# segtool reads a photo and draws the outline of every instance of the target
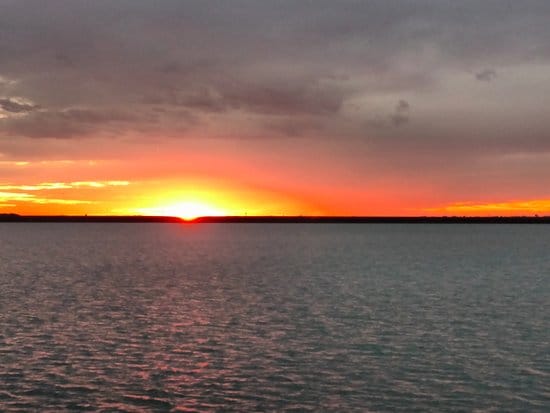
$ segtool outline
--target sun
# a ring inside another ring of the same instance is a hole
[[[187,201],[189,202],[184,202],[171,206],[169,210],[172,210],[174,215],[187,220],[195,219],[195,218],[203,216],[219,216],[226,215],[226,213],[220,209],[211,205],[205,203],[193,201]]]
[[[185,220],[190,220],[204,216],[222,216],[227,214],[224,210],[208,203],[197,201],[186,201],[157,207],[139,209],[139,212],[147,215],[166,216],[172,216],[181,218]]]

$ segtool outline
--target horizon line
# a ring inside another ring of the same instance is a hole
[[[155,223],[550,223],[550,215],[521,215],[467,216],[448,215],[436,216],[423,215],[413,216],[386,216],[336,215],[332,216],[324,215],[236,215],[210,216],[201,216],[190,219],[174,216],[150,215],[23,215],[15,213],[0,213],[0,222],[84,222]]]

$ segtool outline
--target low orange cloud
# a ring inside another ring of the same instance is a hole
[[[463,215],[521,215],[544,214],[550,214],[550,199],[539,199],[535,200],[523,200],[489,203],[459,202],[450,204],[446,206],[435,208],[428,208],[426,211],[433,213],[447,213]]]
[[[0,192],[0,203],[6,206],[13,206],[15,202],[20,202],[38,204],[55,204],[68,205],[87,204],[92,203],[92,201],[69,199],[48,198],[42,197],[37,197],[32,194],[17,192]],[[7,205],[3,203],[8,202]]]
[[[84,187],[91,188],[102,188],[110,186],[126,186],[131,183],[127,181],[77,181],[73,182],[47,182],[31,185],[0,185],[0,190],[9,190],[34,191],[64,189],[80,188]]]
[[[36,184],[4,184],[0,185],[0,209],[29,214],[48,214],[55,213],[70,214],[87,213],[91,205],[96,205],[93,211],[97,213],[101,213],[101,204],[106,201],[101,201],[97,196],[82,192],[84,190],[91,190],[95,191],[112,187],[128,186],[131,182],[116,180],[111,180],[107,181],[83,181],[61,182],[44,182]],[[67,208],[79,207],[79,210],[67,209]],[[50,195],[53,193],[57,195]]]
[[[63,166],[79,164],[92,164],[98,162],[94,160],[83,160],[85,161],[63,159],[61,160],[41,160],[37,161],[25,160],[0,160],[0,166],[5,166],[12,167],[16,166],[21,167],[44,166],[52,167],[59,166]]]

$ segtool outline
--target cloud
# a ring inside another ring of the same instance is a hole
[[[410,106],[408,102],[404,100],[399,100],[397,104],[395,109],[397,113],[401,113],[408,112]]]
[[[486,69],[476,73],[475,76],[477,80],[487,82],[491,82],[497,75],[496,71],[493,69]]]
[[[384,129],[390,127],[390,126],[399,127],[406,124],[410,121],[409,113],[410,109],[410,104],[406,101],[402,99],[398,101],[393,110],[393,112],[386,116],[378,116],[372,117],[364,123],[369,127],[377,129]]]
[[[48,198],[37,197],[33,194],[24,193],[20,192],[5,192],[1,191],[0,194],[0,204],[3,204],[5,206],[13,206],[13,204],[9,204],[9,202],[20,202],[38,204],[56,204],[69,205],[90,204],[94,202],[92,201],[70,199]]]
[[[528,215],[541,213],[546,214],[550,213],[550,199],[536,199],[534,200],[516,200],[504,202],[487,202],[483,203],[469,202],[458,202],[438,208],[432,208],[427,211],[431,212],[460,214],[480,214],[484,215],[489,214],[503,215],[514,214],[526,214]]]
[[[409,112],[410,106],[408,102],[404,100],[399,100],[392,115],[390,115],[390,119],[392,124],[397,127],[405,124],[409,122]]]
[[[63,182],[46,182],[35,184],[0,184],[0,207],[13,207],[20,203],[41,204],[72,205],[77,205],[92,204],[96,202],[94,201],[61,197],[47,196],[51,193],[63,194],[67,191],[82,190],[82,189],[95,190],[111,187],[118,187],[131,185],[129,181],[110,180],[108,181],[85,181]]]
[[[0,98],[0,109],[4,110],[4,111],[12,113],[24,113],[33,111],[39,108],[39,106],[34,104],[26,103],[17,99],[7,98]]]
[[[409,118],[408,115],[401,113],[395,113],[389,116],[392,124],[397,127],[401,126],[409,122]]]
[[[203,0],[150,2],[145,0],[93,1],[50,0],[46,11],[39,0],[7,1],[0,15],[0,50],[3,116],[0,120],[0,145],[16,137],[40,138],[125,137],[136,134],[141,139],[219,136],[236,139],[252,130],[261,139],[278,139],[287,136],[315,136],[320,146],[332,140],[369,143],[372,148],[382,148],[374,139],[405,134],[412,147],[426,147],[432,159],[450,158],[449,146],[465,154],[476,152],[476,148],[495,152],[526,147],[533,152],[547,147],[549,122],[536,112],[548,90],[543,74],[535,87],[532,76],[522,76],[527,67],[547,68],[550,63],[549,35],[550,1],[536,0],[513,2],[464,0],[372,1],[367,2],[320,0],[314,2],[237,0],[230,2]],[[517,83],[495,82],[499,95],[478,97],[475,86],[455,83],[466,73],[482,81],[494,80],[500,66],[517,75]],[[517,130],[528,130],[529,139],[518,133],[498,140],[501,130],[514,117],[528,120],[528,129],[516,120]],[[522,108],[509,108],[502,102],[511,102],[522,93]],[[361,109],[351,114],[345,110],[358,101]],[[414,118],[408,101],[398,102],[403,95],[414,104]],[[401,150],[397,147],[383,149],[389,154]],[[489,116],[487,107],[498,108]],[[15,102],[14,95],[27,100]],[[485,112],[482,122],[475,117]],[[28,150],[40,150],[31,143]],[[370,108],[382,108],[378,114]]]
[[[62,139],[67,138],[87,136],[99,130],[98,125],[103,126],[115,123],[135,121],[139,123],[140,119],[131,114],[118,110],[73,108],[64,110],[34,110],[32,113],[27,111],[25,116],[11,118],[7,118],[0,120],[0,131],[10,135],[20,136],[34,138],[57,138]]]
[[[547,29],[544,17],[550,7],[535,1],[524,7],[511,4],[504,8],[494,1],[482,2],[464,1],[458,7],[439,1],[400,2],[398,8],[381,1],[365,2],[346,1],[340,4],[324,0],[315,3],[282,1],[276,4],[238,0],[233,4],[208,1],[164,2],[155,5],[140,0],[115,2],[52,1],[46,13],[37,6],[39,2],[25,0],[6,4],[0,17],[0,57],[6,77],[19,79],[17,88],[27,96],[35,96],[46,107],[55,110],[84,106],[89,107],[115,102],[127,108],[138,109],[146,97],[157,96],[158,104],[181,105],[194,111],[215,114],[234,110],[269,115],[296,113],[338,116],[343,102],[355,95],[431,87],[438,77],[435,68],[469,64],[485,57],[510,62],[520,60],[530,50],[544,50]],[[341,86],[341,79],[329,84],[320,80],[330,77],[350,79],[353,91]],[[512,33],[522,33],[519,39]]]
[[[346,97],[347,92],[337,81],[321,78],[314,78],[286,79],[279,76],[270,76],[259,80],[253,79],[229,79],[214,80],[210,83],[194,84],[187,87],[175,87],[163,93],[145,97],[144,103],[151,104],[184,107],[192,111],[216,113],[232,111],[236,111],[267,115],[316,115],[321,116],[338,114]]]
[[[139,119],[135,116],[120,110],[90,109],[75,108],[57,112],[54,115],[71,122],[90,123],[99,123],[118,122],[125,121],[125,122],[138,120]]]
[[[304,117],[300,118],[292,117],[278,117],[274,119],[268,119],[263,125],[267,130],[283,136],[292,137],[308,136],[309,134],[314,133],[319,136],[325,126],[321,120],[311,117]]]
[[[1,75],[0,76],[0,88],[3,88],[14,85],[16,83],[13,79],[9,79]]]
[[[255,113],[281,115],[315,115],[324,116],[337,114],[340,110],[346,93],[336,85],[323,83],[319,80],[310,80],[288,81],[283,78],[275,81],[257,82],[251,85],[244,84],[227,87],[223,94],[225,100],[229,106]]]
[[[130,182],[126,181],[77,181],[73,182],[50,182],[28,185],[0,185],[0,191],[10,191],[14,190],[29,191],[54,190],[80,188],[103,188],[111,186],[117,187],[130,185]]]

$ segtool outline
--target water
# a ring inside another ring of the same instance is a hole
[[[352,225],[214,224],[192,225],[154,224],[25,224],[0,224],[0,411],[62,411],[67,410],[154,411],[550,411],[550,227],[541,225]]]

